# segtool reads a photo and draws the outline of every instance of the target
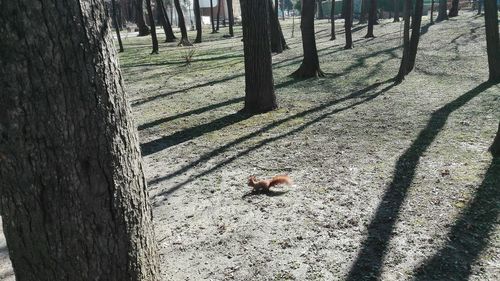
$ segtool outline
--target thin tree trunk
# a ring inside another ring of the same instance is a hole
[[[367,4],[368,0],[361,0],[361,5],[359,21],[358,23],[361,24],[363,24],[367,22],[367,16],[366,18],[367,12]]]
[[[114,19],[117,38],[119,45],[119,52],[123,52],[124,50],[120,34],[120,29],[117,18],[117,7],[116,2],[115,0],[111,0],[113,17]]]
[[[281,3],[282,20],[283,22],[285,19],[285,15],[284,11],[285,13],[284,6],[284,1],[286,0],[282,0]]]
[[[291,74],[292,77],[299,78],[320,77],[324,77],[324,73],[320,69],[315,39],[314,22],[315,10],[314,12],[315,4],[315,0],[304,0],[302,4],[301,15],[301,25],[302,41],[304,56],[302,63],[298,70]]]
[[[375,37],[373,33],[374,25],[376,21],[376,15],[377,1],[375,0],[370,0],[370,4],[369,15],[367,33],[365,37],[366,38],[371,38]]]
[[[159,270],[152,218],[138,143],[138,139],[123,85],[104,1],[71,1],[43,0],[43,6],[28,0],[2,2],[0,13],[0,93],[0,212],[3,222],[3,228],[17,281],[107,280],[112,281],[159,281]]]
[[[216,27],[216,31],[219,31],[220,18],[221,6],[221,0],[218,0],[217,18]]]
[[[431,2],[430,17],[430,24],[434,24],[434,17],[433,19],[434,10],[435,0],[432,0]]]
[[[234,35],[233,27],[234,25],[234,19],[233,8],[233,4],[232,0],[227,0],[228,9],[229,19],[229,34],[232,38]]]
[[[272,70],[272,64],[269,33],[270,35],[269,26],[270,26],[269,17],[270,11],[268,5],[262,5],[261,1],[244,0],[240,0],[242,14],[243,36],[245,64],[245,105],[243,111],[253,113],[257,113],[266,112],[277,108],[276,97],[274,93],[274,86]]]
[[[458,16],[459,4],[459,0],[452,0],[452,5],[449,11],[448,17],[454,17]]]
[[[398,84],[403,81],[406,74],[406,71],[408,68],[410,52],[410,9],[412,0],[405,0],[403,10],[404,28],[403,51],[403,55],[400,66],[399,71],[395,79]]]
[[[344,0],[345,10],[345,18],[344,25],[345,29],[346,43],[344,49],[349,49],[353,48],[352,35],[352,29],[351,31],[352,26],[353,6],[353,0]]]
[[[158,6],[158,8],[160,12],[160,18],[164,31],[166,37],[165,42],[174,42],[176,39],[175,35],[174,35],[170,21],[167,15],[167,13],[163,0],[157,0]]]
[[[271,46],[271,51],[276,53],[280,53],[284,51],[282,50],[288,49],[288,47],[284,38],[280,24],[278,18],[274,12],[273,6],[272,4],[272,0],[267,0],[268,2],[268,6],[270,26]]]
[[[424,0],[416,0],[415,5],[414,14],[412,18],[412,28],[410,41],[409,52],[408,60],[409,60],[405,75],[409,74],[414,68],[418,47],[420,36],[421,22],[422,20]]]
[[[498,130],[495,138],[493,142],[493,143],[489,149],[489,150],[494,157],[500,157],[500,121],[499,123]]]
[[[145,0],[146,2],[146,7],[148,15],[150,22],[151,27],[150,32],[151,30],[152,46],[152,53],[150,54],[158,54],[159,52],[159,48],[158,41],[156,33],[156,29],[154,17],[152,10],[151,4],[151,0]]]
[[[138,35],[139,36],[144,36],[149,35],[150,31],[144,19],[143,6],[143,1],[145,0],[133,0],[135,4],[135,10],[136,14],[135,17],[137,26],[139,30]]]
[[[181,8],[179,0],[173,0],[177,13],[179,26],[181,30],[181,39],[178,45],[181,46],[192,46],[192,43],[189,41],[186,28],[185,21],[183,14],[182,8]]]
[[[210,16],[212,29],[212,33],[216,33],[214,17],[213,8],[213,0],[210,0]]]
[[[276,15],[276,17],[279,17],[279,9],[278,11],[279,0],[275,0],[274,3],[274,10],[273,10]]]
[[[394,18],[393,22],[400,22],[400,15],[399,17],[400,11],[400,0],[394,0]]]
[[[496,0],[484,0],[484,13],[486,34],[487,52],[488,56],[489,76],[489,81],[500,82],[500,43],[499,34],[498,9],[497,5]]]
[[[335,0],[332,0],[330,15],[331,27],[331,36],[330,40],[334,40],[336,39],[335,30]]]
[[[438,17],[436,18],[436,22],[441,22],[439,21],[447,20],[448,19],[447,10],[447,0],[439,0],[438,13]]]
[[[478,0],[478,11],[477,15],[481,15],[482,13],[482,7],[484,0]]]
[[[194,0],[194,9],[195,21],[197,33],[196,39],[195,39],[194,43],[201,43],[202,41],[202,31],[201,14],[199,0]]]

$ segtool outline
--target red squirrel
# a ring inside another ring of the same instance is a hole
[[[263,180],[257,180],[255,176],[250,176],[248,180],[248,185],[254,189],[251,191],[268,191],[271,187],[276,185],[283,184],[291,185],[292,183],[291,179],[289,176],[285,175],[278,175],[280,176],[275,176],[271,179]]]

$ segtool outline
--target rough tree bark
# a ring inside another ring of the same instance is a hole
[[[499,123],[498,130],[495,138],[493,142],[493,143],[489,149],[489,150],[494,157],[500,157],[500,121]]]
[[[353,48],[352,36],[352,32],[351,28],[352,28],[353,7],[353,0],[344,0],[343,2],[345,7],[344,10],[345,14],[345,18],[344,25],[345,29],[346,43],[344,47],[344,49],[349,49]]]
[[[216,33],[214,17],[213,8],[213,0],[210,0],[210,17],[212,29],[212,33]]]
[[[181,46],[192,46],[192,44],[189,40],[188,38],[186,26],[184,17],[183,13],[179,0],[172,0],[174,1],[174,5],[176,9],[178,17],[178,24],[181,30],[181,39],[178,45]]]
[[[332,0],[331,8],[330,12],[331,30],[331,36],[330,40],[334,40],[336,39],[335,28],[335,0]]]
[[[271,48],[271,51],[276,53],[280,53],[284,50],[289,48],[287,45],[277,16],[273,9],[272,0],[268,0],[268,9],[270,25]]]
[[[199,0],[194,0],[194,11],[196,26],[197,34],[194,42],[197,43],[201,43],[202,41],[202,29],[201,14]]]
[[[300,67],[295,72],[291,74],[292,77],[299,78],[319,77],[323,77],[324,74],[320,68],[315,39],[314,23],[315,9],[315,0],[304,0],[302,4],[301,11],[301,25],[302,41],[304,56],[303,60]]]
[[[436,22],[441,22],[439,21],[447,20],[448,19],[447,10],[447,0],[439,0],[438,13],[438,17],[436,18]]]
[[[424,0],[415,0],[415,7],[413,11],[414,13],[412,19],[412,24],[411,22],[412,28],[409,49],[408,63],[405,75],[409,74],[414,68],[418,47],[420,36],[420,32],[423,12]]]
[[[120,32],[120,28],[117,16],[117,8],[116,1],[114,0],[111,1],[112,7],[112,13],[115,24],[115,28],[119,45],[119,52],[123,52],[124,51],[123,44],[121,38]]]
[[[448,17],[454,17],[458,16],[459,4],[459,0],[452,0],[452,5],[449,11]]]
[[[403,46],[403,55],[398,73],[395,79],[397,83],[401,83],[404,79],[409,62],[408,58],[410,54],[410,9],[412,0],[405,0],[403,10],[404,27]]]
[[[172,28],[172,26],[169,19],[167,15],[167,13],[163,0],[157,0],[158,6],[159,11],[160,9],[160,18],[164,31],[166,37],[165,42],[173,42],[177,39],[174,34]]]
[[[262,5],[261,1],[245,0],[240,0],[242,14],[243,36],[245,64],[245,103],[243,111],[253,113],[257,113],[266,112],[277,108],[276,97],[274,93],[274,86],[272,70],[272,64],[269,33],[269,5]]]
[[[229,20],[229,36],[234,37],[234,32],[233,30],[234,22],[233,3],[232,1],[233,0],[227,0],[227,4]]]
[[[59,0],[32,1],[28,0],[2,1],[0,13],[0,93],[0,207],[4,232],[17,281],[33,280],[48,281],[71,280],[151,281],[159,279],[159,270],[152,218],[135,127],[126,97],[103,1],[97,0],[66,1],[63,6]]]
[[[146,2],[146,7],[150,23],[151,27],[150,31],[152,40],[152,53],[150,54],[158,54],[159,52],[159,48],[158,41],[156,33],[156,29],[154,17],[152,10],[151,4],[151,0],[145,0]]]
[[[399,17],[400,9],[400,0],[394,0],[394,18],[393,22],[400,22],[400,15]]]
[[[144,36],[149,35],[150,29],[149,31],[149,27],[146,24],[144,17],[143,6],[143,1],[145,0],[134,0],[135,8],[135,13],[136,13],[135,17],[137,26],[139,30],[138,35],[139,36]]]
[[[375,0],[370,0],[370,4],[369,15],[368,24],[367,33],[365,36],[365,38],[371,38],[375,37],[373,33],[374,26],[377,19],[376,16],[377,1]]]
[[[498,13],[498,9],[496,0],[484,0],[484,13],[486,34],[487,52],[488,56],[489,76],[489,80],[495,82],[500,82],[500,47],[499,30]]]

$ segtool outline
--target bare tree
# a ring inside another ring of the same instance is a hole
[[[138,36],[144,36],[149,35],[150,31],[148,26],[147,26],[144,18],[143,5],[143,1],[145,0],[134,0],[135,6],[135,14],[136,12],[135,18],[138,29]]]
[[[118,23],[117,12],[117,7],[116,2],[115,0],[111,0],[112,6],[112,12],[113,20],[115,24],[115,28],[119,45],[119,52],[123,52],[124,51],[123,44],[121,38],[120,31],[120,27]]]
[[[484,13],[486,34],[487,50],[488,57],[489,75],[489,81],[500,82],[500,49],[498,13],[498,9],[496,0],[484,0]]]
[[[331,8],[330,12],[331,30],[331,36],[330,40],[334,40],[336,39],[335,30],[335,0],[332,0]]]
[[[441,22],[439,21],[447,20],[448,19],[447,10],[447,0],[439,0],[438,13],[438,17],[436,18],[436,22]]]
[[[158,257],[153,229],[152,212],[149,205],[138,142],[138,138],[124,90],[104,1],[88,0],[70,1],[44,0],[43,5],[29,0],[1,1],[0,18],[0,93],[0,207],[4,232],[17,281],[35,280],[48,281],[70,280],[151,281],[159,280]]]
[[[452,5],[449,11],[448,16],[449,17],[454,17],[458,16],[459,4],[459,0],[452,0]]]
[[[173,42],[177,39],[176,38],[173,32],[171,23],[168,17],[166,9],[163,0],[157,0],[158,6],[159,11],[160,9],[160,20],[162,24],[164,31],[166,37],[165,42]]]
[[[194,10],[196,26],[197,33],[196,38],[194,42],[197,43],[201,43],[202,41],[202,29],[201,14],[199,0],[194,0]]]
[[[271,48],[269,34],[269,5],[262,5],[261,1],[245,0],[240,0],[242,14],[243,36],[245,64],[245,105],[243,110],[246,112],[255,113],[266,112],[277,108],[276,97],[274,93],[274,86],[272,70]]]
[[[186,26],[184,17],[182,9],[179,0],[172,0],[174,1],[174,5],[176,9],[178,17],[179,28],[181,29],[181,39],[178,45],[181,46],[192,46],[192,44],[189,40],[188,38]]]
[[[352,27],[353,7],[353,0],[345,0],[343,1],[344,5],[345,18],[344,22],[346,41],[346,43],[344,49],[349,49],[353,48],[352,35]]]
[[[148,14],[149,19],[151,27],[150,34],[151,32],[152,44],[152,54],[158,54],[159,50],[158,40],[157,37],[156,32],[156,28],[153,14],[151,4],[151,0],[145,0],[146,2],[146,7]]]
[[[367,33],[365,36],[365,38],[371,38],[375,37],[373,33],[374,26],[376,22],[376,16],[377,0],[370,0],[370,4],[369,15],[368,24]]]

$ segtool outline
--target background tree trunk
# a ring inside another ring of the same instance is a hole
[[[430,24],[434,24],[434,15],[433,17],[434,12],[434,8],[435,0],[431,0],[430,15]]]
[[[135,18],[137,26],[139,30],[138,32],[138,36],[144,36],[149,35],[150,29],[149,31],[149,27],[146,24],[144,18],[143,5],[143,1],[145,0],[136,0],[134,1],[135,5],[135,11],[136,13]]]
[[[436,17],[436,22],[441,22],[439,21],[447,20],[448,19],[447,10],[447,0],[439,0],[438,15],[437,19]]]
[[[331,27],[331,36],[330,40],[334,40],[336,39],[335,30],[335,0],[332,0],[330,15]]]
[[[112,5],[112,12],[115,24],[115,28],[119,45],[119,52],[123,52],[124,50],[123,45],[120,34],[120,28],[117,17],[117,8],[116,1],[114,0],[111,1]]]
[[[217,18],[216,25],[216,31],[219,31],[220,22],[220,18],[221,4],[221,0],[218,0]]]
[[[213,8],[213,0],[210,0],[210,16],[212,29],[212,33],[216,33],[214,17]]]
[[[366,18],[367,12],[367,1],[369,0],[361,0],[361,7],[360,11],[359,24],[363,24],[367,22],[367,16]]]
[[[234,36],[233,25],[234,27],[234,22],[233,5],[232,0],[227,0],[229,19],[229,34],[232,38]]]
[[[452,5],[449,11],[448,17],[454,17],[458,16],[459,4],[459,0],[452,0]]]
[[[412,27],[409,50],[408,63],[405,75],[409,74],[414,68],[418,47],[420,36],[421,23],[422,19],[424,0],[416,0],[415,5],[414,14],[412,18]]]
[[[150,33],[151,31],[152,45],[152,54],[158,54],[159,50],[158,39],[157,39],[155,22],[154,17],[152,10],[151,4],[151,0],[146,0],[146,7],[148,14],[149,19],[151,27]]]
[[[412,0],[405,0],[403,9],[404,27],[403,50],[403,54],[399,70],[397,75],[395,79],[398,84],[403,81],[406,74],[406,70],[408,69],[410,52],[410,9]]]
[[[400,0],[394,0],[394,18],[393,22],[398,22],[400,21],[399,17],[400,19],[399,13],[400,15]]]
[[[349,49],[353,48],[352,37],[352,32],[351,30],[352,26],[353,6],[353,0],[344,0],[345,10],[345,24],[344,22],[345,29],[346,43],[344,49]]]
[[[288,49],[288,47],[284,38],[280,24],[278,18],[274,12],[273,6],[272,4],[272,0],[267,0],[269,5],[268,6],[270,26],[271,46],[271,51],[276,53],[280,53],[284,51],[282,50]]]
[[[376,11],[377,5],[377,1],[375,0],[370,0],[370,4],[369,15],[367,33],[365,37],[366,38],[371,38],[375,37],[373,33],[374,26],[376,21],[376,15],[377,9]]]
[[[266,112],[277,108],[276,97],[274,93],[274,86],[272,70],[272,64],[269,33],[270,34],[269,28],[270,24],[269,19],[269,5],[262,5],[261,1],[245,0],[240,0],[242,16],[244,51],[245,63],[245,81],[246,89],[244,112],[257,113]]]
[[[318,19],[324,19],[324,14],[322,6],[322,0],[317,0],[317,5],[318,9],[317,7],[318,13]]]
[[[136,131],[126,97],[103,1],[94,0],[61,2],[56,0],[45,0],[42,4],[27,0],[3,1],[0,13],[0,50],[0,156],[0,208],[6,240],[17,281],[34,280],[48,281],[69,280],[151,281],[159,279],[158,263],[151,211],[148,201]]]
[[[498,9],[497,5],[496,0],[485,0],[484,5],[484,13],[486,34],[487,50],[488,57],[489,75],[489,81],[500,82],[500,47],[498,13]]]
[[[167,13],[163,0],[157,0],[158,6],[159,11],[160,9],[160,18],[165,34],[166,37],[165,42],[174,42],[176,39],[175,35],[174,35],[170,21],[167,15]]]
[[[478,11],[477,15],[481,15],[482,11],[482,7],[484,0],[478,0]]]
[[[193,0],[194,2],[194,11],[196,26],[197,34],[196,38],[194,42],[197,43],[201,43],[202,41],[202,29],[201,14],[199,0]]]
[[[178,16],[178,20],[179,26],[181,30],[181,39],[178,45],[181,46],[192,46],[192,44],[189,40],[188,38],[187,31],[183,14],[182,8],[181,8],[179,0],[173,0]]]
[[[296,78],[323,77],[324,75],[320,68],[315,39],[314,23],[315,11],[315,1],[311,0],[304,0],[302,4],[301,11],[301,26],[302,40],[304,56],[302,63],[298,70],[291,74],[291,76]]]
[[[495,138],[492,145],[489,149],[489,150],[495,158],[496,157],[500,157],[500,121],[499,123],[498,130]]]

